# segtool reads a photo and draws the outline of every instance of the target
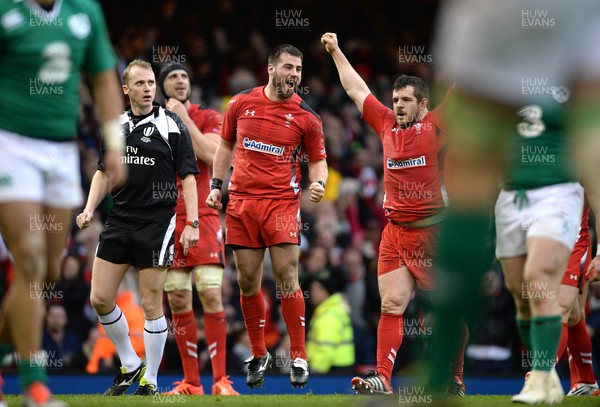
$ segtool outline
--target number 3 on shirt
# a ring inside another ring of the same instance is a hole
[[[543,109],[537,105],[527,105],[517,111],[517,115],[523,117],[523,120],[517,124],[517,131],[519,135],[525,138],[534,138],[540,136],[546,129],[545,123],[541,119],[543,115]]]
[[[42,82],[50,84],[59,84],[65,82],[70,76],[72,66],[71,55],[71,50],[68,44],[62,41],[55,41],[46,45],[42,52],[42,57],[44,58],[44,62],[41,66],[38,72],[38,77]]]

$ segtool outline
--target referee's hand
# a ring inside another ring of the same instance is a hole
[[[188,250],[191,247],[196,246],[199,238],[199,233],[198,229],[193,227],[189,225],[186,225],[181,235],[180,239],[180,243],[183,248],[183,252],[184,256],[187,256]]]
[[[222,195],[221,191],[217,189],[212,189],[209,194],[206,200],[206,203],[210,208],[218,210],[222,209],[222,202],[221,204]]]
[[[85,210],[76,217],[76,222],[77,226],[81,229],[83,229],[87,228],[90,224],[90,223],[93,218],[93,211],[83,209]]]

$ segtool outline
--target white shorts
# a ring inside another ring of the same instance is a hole
[[[0,203],[11,202],[38,202],[50,207],[61,209],[75,208],[83,204],[80,175],[80,165],[78,147],[76,141],[59,142],[33,138],[6,131],[0,129]]]
[[[501,190],[495,208],[497,241],[496,242],[496,257],[501,258],[507,258],[521,256],[527,254],[526,241],[528,237],[546,237],[560,242],[572,251],[579,234],[583,209],[584,193],[583,187],[578,183],[563,183],[526,191],[528,203],[524,203],[520,210],[515,200],[516,191]]]
[[[600,76],[600,13],[597,0],[535,0],[515,1],[479,0],[456,0],[444,2],[441,6],[433,52],[438,78],[476,95],[511,105],[525,105],[532,95],[546,94],[553,97],[554,88],[564,87],[569,88],[582,76],[598,80]]]

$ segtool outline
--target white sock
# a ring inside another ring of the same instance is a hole
[[[164,349],[168,334],[167,322],[164,315],[159,318],[152,320],[145,320],[143,339],[144,339],[146,358],[146,372],[144,376],[149,382],[156,386],[157,386],[157,375],[159,366],[163,355]]]
[[[103,315],[98,315],[101,324],[109,337],[115,346],[121,362],[121,365],[125,368],[126,372],[131,372],[140,366],[141,362],[134,349],[130,340],[128,323],[126,317],[118,306],[116,306],[110,313]]]

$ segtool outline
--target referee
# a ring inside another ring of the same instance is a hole
[[[182,178],[183,192],[187,216],[187,223],[180,240],[185,252],[198,241],[197,199],[195,175],[198,171],[195,156],[187,128],[177,115],[162,108],[154,102],[156,87],[155,76],[149,62],[134,59],[123,72],[123,92],[130,98],[130,107],[119,117],[127,149],[121,160],[128,165],[128,177],[125,184],[112,190],[114,203],[102,232],[93,266],[91,289],[91,301],[105,330],[117,349],[122,365],[114,383],[104,395],[122,395],[133,382],[140,382],[136,395],[157,395],[157,374],[167,336],[167,324],[162,307],[162,295],[167,267],[172,259],[175,227],[175,206],[177,198],[176,174]],[[145,320],[144,337],[147,366],[143,365],[131,345],[127,320],[115,302],[118,286],[131,265],[139,269],[139,288]],[[97,170],[93,178],[86,206],[77,219],[78,227],[88,227],[95,209],[110,189],[110,181],[104,171],[105,166],[102,153]]]

